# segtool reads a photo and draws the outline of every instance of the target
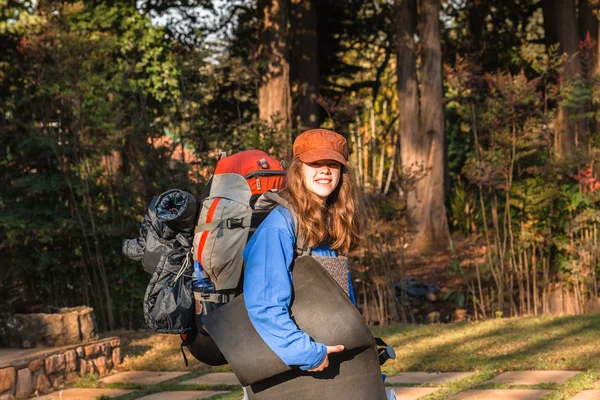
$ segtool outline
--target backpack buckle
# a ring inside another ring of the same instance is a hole
[[[269,164],[266,160],[265,158],[261,158],[261,159],[257,161],[257,165],[258,164],[260,168],[265,169],[269,169],[270,165]]]
[[[243,222],[244,218],[231,218],[226,220],[226,227],[229,229],[233,229],[242,228],[244,227]]]

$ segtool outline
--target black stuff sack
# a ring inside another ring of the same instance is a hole
[[[177,272],[183,261],[186,254],[191,250],[195,224],[199,209],[195,196],[180,189],[170,189],[153,199],[148,207],[139,231],[139,238],[124,240],[122,250],[125,256],[134,261],[141,261],[143,267],[149,274],[153,274],[157,268],[165,268]]]
[[[195,302],[192,287],[192,266],[189,261],[190,257],[186,255],[185,259],[179,270],[175,271],[164,268],[157,268],[154,273],[148,285],[144,298],[144,313],[146,324],[153,330],[160,333],[175,334],[185,334],[195,329]]]
[[[141,261],[144,269],[152,275],[146,290],[143,302],[144,317],[149,328],[161,333],[184,334],[195,330],[194,313],[194,299],[192,289],[192,274],[193,270],[191,254],[193,233],[198,212],[198,206],[195,196],[180,189],[170,189],[152,200],[144,217],[138,238],[123,241],[123,254],[134,261]]]

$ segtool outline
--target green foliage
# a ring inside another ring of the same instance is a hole
[[[160,135],[161,117],[169,114],[170,100],[181,97],[176,55],[171,44],[165,41],[162,29],[153,27],[148,19],[128,8],[101,6],[87,8],[82,3],[39,5],[33,14],[21,9],[15,19],[5,18],[1,38],[12,40],[12,64],[0,64],[0,85],[11,88],[0,95],[1,123],[6,129],[0,140],[6,156],[0,167],[3,189],[0,195],[0,254],[9,267],[2,270],[0,289],[5,300],[3,308],[18,300],[39,300],[55,306],[90,304],[95,307],[101,328],[138,327],[140,322],[140,303],[147,280],[138,266],[124,260],[119,251],[123,238],[136,236],[136,216],[141,214],[147,200],[172,185],[187,188],[186,171],[170,161],[170,152],[163,146],[151,146],[150,141]],[[123,169],[122,159],[128,160]]]
[[[120,255],[121,239],[135,236],[146,205],[152,197],[172,186],[199,192],[220,152],[256,148],[274,151],[286,149],[295,133],[291,128],[281,134],[257,119],[257,89],[261,83],[258,26],[259,11],[255,2],[229,2],[219,14],[210,1],[156,2],[120,2],[33,2],[0,0],[0,152],[0,256],[9,265],[0,274],[0,308],[9,308],[14,299],[40,300],[56,306],[91,304],[97,309],[101,328],[141,326],[140,302],[148,276]],[[565,58],[557,45],[544,45],[543,12],[535,1],[444,2],[442,17],[447,158],[451,186],[448,201],[451,229],[466,235],[480,235],[488,240],[483,279],[503,288],[489,306],[505,316],[512,312],[495,309],[517,292],[519,267],[537,262],[540,291],[552,280],[560,279],[573,287],[588,285],[598,272],[598,207],[600,200],[597,161],[600,154],[598,77],[591,77],[594,43],[586,38],[579,48],[585,75],[558,81]],[[392,3],[384,1],[316,1],[319,51],[320,98],[323,125],[345,134],[357,150],[351,157],[364,164],[362,180],[377,195],[375,204],[382,219],[398,224],[404,211],[393,187],[388,198],[381,194],[386,179],[400,191],[399,175],[405,178],[402,184],[410,186],[393,153],[401,145],[397,141],[397,67],[394,55],[395,17]],[[558,158],[555,140],[561,128],[555,125],[559,105],[569,110],[569,117],[592,132],[571,160]],[[207,40],[208,26],[187,12],[197,6],[213,11],[223,26],[213,27],[218,39]],[[170,17],[165,27],[152,26],[150,15],[168,15],[179,12],[190,25],[178,26]],[[451,268],[458,277],[464,271],[453,261]],[[360,141],[364,160],[357,159]]]
[[[466,235],[477,233],[478,227],[481,223],[481,219],[476,206],[477,202],[476,197],[471,193],[467,191],[464,183],[460,179],[455,186],[450,198],[450,206],[451,222],[453,229]]]
[[[550,48],[546,57],[540,57],[530,45],[523,52],[538,76],[528,77],[524,69],[517,73],[501,71],[482,74],[477,66],[458,57],[453,68],[447,68],[447,86],[453,100],[448,106],[460,118],[454,123],[467,125],[472,136],[472,148],[461,151],[466,155],[460,175],[470,183],[465,187],[460,179],[453,190],[450,203],[455,229],[467,233],[472,218],[466,211],[482,216],[480,222],[487,221],[483,231],[486,240],[487,262],[485,274],[489,271],[499,292],[497,308],[507,316],[516,310],[508,310],[503,301],[510,303],[521,293],[521,313],[525,308],[525,276],[523,271],[533,265],[536,269],[530,273],[543,282],[533,291],[543,290],[549,279],[558,279],[585,292],[584,297],[593,295],[595,278],[598,268],[597,228],[598,184],[589,162],[598,154],[593,144],[574,159],[558,158],[554,138],[558,133],[552,123],[555,117],[555,109],[547,104],[561,105],[573,110],[586,109],[597,90],[594,77],[590,80],[579,76],[562,84],[560,97],[553,82],[561,66],[555,48]],[[591,113],[573,113],[568,117],[574,120],[591,118]],[[542,259],[547,260],[551,271],[540,265]]]

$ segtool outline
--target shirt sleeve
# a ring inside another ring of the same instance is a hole
[[[286,365],[299,367],[305,371],[319,366],[326,356],[326,346],[315,342],[292,321],[289,314],[289,308],[292,296],[292,275],[290,269],[294,254],[294,240],[293,231],[281,213],[274,210],[255,232],[244,251],[244,257],[246,262],[244,280],[244,292],[245,302],[249,317],[254,327],[265,342]]]

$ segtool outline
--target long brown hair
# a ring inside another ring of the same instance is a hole
[[[310,247],[315,247],[324,243],[329,243],[331,248],[339,253],[344,254],[359,242],[366,222],[366,217],[358,189],[353,178],[351,170],[347,167],[341,165],[340,180],[336,189],[328,197],[326,202],[321,201],[308,191],[304,181],[302,169],[303,162],[295,157],[288,168],[286,187],[282,191],[281,196],[288,201],[294,210],[298,221],[298,232],[307,242]]]

